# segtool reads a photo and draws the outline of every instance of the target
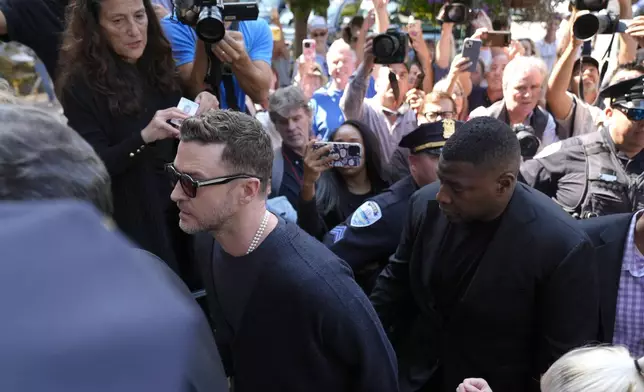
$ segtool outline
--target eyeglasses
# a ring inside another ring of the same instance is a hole
[[[327,35],[329,33],[326,31],[322,31],[318,32],[311,32],[310,35],[312,38],[323,37]]]
[[[239,174],[224,176],[202,181],[194,180],[190,175],[177,171],[172,163],[165,164],[165,169],[170,175],[173,186],[176,186],[177,182],[180,183],[182,189],[187,196],[191,198],[195,198],[197,193],[198,188],[206,186],[219,185],[223,185],[238,179],[251,178],[256,178],[258,177],[246,174]]]
[[[433,122],[438,121],[439,117],[441,119],[453,119],[454,115],[454,111],[441,111],[439,112],[429,112],[423,113],[423,115],[427,120],[428,121]]]
[[[642,108],[628,108],[624,106],[617,104],[613,104],[614,109],[615,108],[624,114],[629,120],[634,121],[640,121],[644,120],[644,109]]]

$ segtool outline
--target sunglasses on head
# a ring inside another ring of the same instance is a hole
[[[615,108],[624,114],[629,120],[634,121],[640,121],[644,120],[644,108],[628,108],[622,105],[617,104],[613,104],[614,109]]]
[[[189,175],[178,171],[173,164],[169,163],[165,165],[166,172],[170,175],[173,187],[178,183],[180,184],[183,191],[189,198],[195,198],[197,193],[198,188],[206,186],[219,185],[223,185],[238,179],[252,178],[256,178],[258,177],[246,174],[239,174],[224,176],[202,181],[195,180]]]

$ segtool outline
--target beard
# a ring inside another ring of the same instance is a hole
[[[216,233],[222,230],[225,226],[229,224],[234,215],[234,209],[232,203],[226,200],[219,205],[214,207],[205,214],[195,215],[189,215],[189,217],[185,219],[180,218],[179,227],[186,233],[192,235],[202,232],[209,232]]]

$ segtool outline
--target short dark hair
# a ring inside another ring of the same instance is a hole
[[[110,177],[105,166],[92,147],[77,133],[46,112],[33,108],[11,105],[0,105],[0,175],[0,200],[19,201],[33,200],[78,199],[90,202],[103,213],[109,216],[113,211]]]
[[[453,161],[468,162],[476,166],[486,169],[510,168],[517,174],[521,160],[520,144],[515,134],[509,125],[494,118],[488,117],[478,117],[468,121],[446,141],[441,157],[446,161]]]
[[[274,155],[270,138],[259,121],[244,113],[228,110],[211,110],[202,115],[186,119],[181,126],[181,141],[188,142],[196,142],[204,144],[225,144],[221,159],[237,171],[256,176],[260,179],[262,186],[261,192],[265,192],[271,176],[273,159]]]

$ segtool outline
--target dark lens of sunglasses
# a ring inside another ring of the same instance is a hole
[[[639,121],[644,120],[644,109],[634,108],[630,108],[632,109],[628,109],[627,117],[631,120],[635,121]]]
[[[190,179],[185,176],[181,176],[180,179],[181,186],[186,195],[192,198],[196,196],[197,187],[195,185]]]

